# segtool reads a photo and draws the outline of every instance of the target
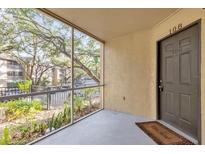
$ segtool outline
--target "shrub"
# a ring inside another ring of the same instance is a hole
[[[48,125],[50,132],[54,129],[58,129],[59,128],[64,124],[69,123],[70,119],[70,106],[69,108],[68,104],[64,104],[64,109],[61,113],[60,111],[55,117],[55,112],[52,116],[52,118],[48,121]]]
[[[24,80],[22,81],[18,81],[16,84],[19,89],[20,90],[24,92],[29,92],[30,88],[32,84],[32,81],[30,80]]]
[[[45,123],[40,123],[39,126],[40,130],[39,128],[41,134],[44,135],[45,134],[48,127],[49,126]]]
[[[31,131],[34,133],[36,133],[40,131],[39,125],[36,121],[32,121],[31,124]]]
[[[20,143],[27,141],[28,141],[32,138],[40,135],[44,135],[45,134],[48,127],[47,123],[44,121],[28,121],[28,122],[21,125],[17,126],[14,128],[13,129],[18,132],[19,132],[20,135],[18,137],[17,142]]]
[[[11,138],[10,133],[8,128],[6,128],[8,127],[4,128],[3,133],[3,135],[0,140],[0,144],[3,145],[7,145],[11,144]]]
[[[69,106],[67,105],[69,104],[64,104],[63,116],[62,119],[63,117],[63,122],[66,123],[68,123],[70,121],[70,117],[71,111]]]
[[[82,97],[76,96],[75,99],[75,103],[74,108],[75,112],[81,112],[84,107],[83,101]]]
[[[50,132],[52,131],[54,127],[52,126],[54,125],[55,113],[51,116],[53,117],[48,121],[48,125]]]
[[[19,130],[21,134],[21,138],[29,138],[31,135],[31,129],[29,125],[27,124],[25,125],[23,125],[19,127]]]
[[[60,128],[62,125],[62,112],[59,112],[55,118],[54,119],[53,127],[56,129]]]
[[[38,100],[34,100],[30,101],[26,99],[20,99],[18,100],[9,101],[6,103],[0,103],[0,107],[4,107],[6,108],[6,112],[5,110],[6,116],[8,121],[16,119],[25,115],[29,113],[35,113],[42,110],[42,102]]]
[[[19,101],[21,100],[17,100],[13,101],[10,101],[4,104],[3,103],[4,107],[8,108],[6,110],[6,114],[7,118],[9,121],[17,118],[22,116],[23,115],[28,112],[31,106],[31,104],[23,100]]]
[[[32,106],[33,106],[35,110],[37,110],[41,111],[43,107],[42,104],[42,102],[40,100],[36,99],[32,101]]]

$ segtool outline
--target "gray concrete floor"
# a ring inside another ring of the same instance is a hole
[[[135,124],[135,122],[149,121],[150,119],[145,118],[124,113],[116,112],[108,110],[102,110],[82,120],[77,123],[66,128],[36,143],[40,145],[142,145],[147,144],[145,145],[157,144],[149,137],[139,128]]]

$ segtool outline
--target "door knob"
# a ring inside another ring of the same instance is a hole
[[[161,85],[158,86],[160,91],[161,93],[163,90],[163,86]]]

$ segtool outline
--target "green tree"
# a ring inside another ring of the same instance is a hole
[[[44,75],[49,70],[56,66],[62,67],[66,69],[70,70],[71,64],[71,28],[65,24],[62,23],[34,9],[0,9],[0,52],[8,55],[12,57],[20,63],[24,67],[26,79],[31,80],[35,85],[39,85]],[[75,67],[81,70],[91,78],[98,83],[100,82],[100,68],[99,61],[100,46],[98,42],[84,34],[77,31],[75,33],[75,52],[74,61]],[[70,73],[67,73],[67,76],[64,78],[70,79]]]

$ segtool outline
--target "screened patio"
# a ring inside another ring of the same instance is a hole
[[[204,144],[204,122],[201,120],[200,126],[198,126],[200,134],[195,138],[180,129],[159,119],[159,101],[158,92],[162,89],[158,89],[158,46],[157,42],[180,31],[188,25],[197,22],[201,23],[204,19],[204,9],[176,9],[172,8],[160,9],[73,9],[65,8],[63,9],[54,8],[50,9],[0,9],[0,18],[2,21],[0,30],[1,34],[0,49],[0,144],[40,144],[44,145],[49,144],[65,145],[69,144],[104,145],[116,145],[157,144],[152,138],[134,123],[139,122],[157,121],[185,138],[195,144]],[[204,111],[203,106],[200,113],[203,119]],[[203,103],[203,95],[201,99]],[[204,76],[203,70],[202,77]]]

